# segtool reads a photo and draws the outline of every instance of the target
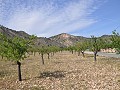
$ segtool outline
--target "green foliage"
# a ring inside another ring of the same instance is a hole
[[[100,51],[100,49],[104,47],[103,43],[104,45],[104,41],[101,39],[94,36],[91,36],[91,40],[89,44],[90,44],[89,47],[90,50],[94,52],[96,52]]]
[[[21,72],[21,65],[20,60],[24,59],[25,58],[27,57],[25,55],[28,50],[29,47],[31,47],[32,40],[34,39],[34,36],[32,36],[28,39],[27,40],[23,38],[16,37],[12,38],[8,38],[8,37],[2,34],[0,34],[0,55],[7,58],[9,60],[16,61],[18,66],[18,73],[19,81],[22,81]]]
[[[106,38],[104,41],[102,39],[102,49],[115,48],[112,46],[112,42],[107,40]]]
[[[67,47],[68,52],[69,51],[72,51],[76,49],[75,46],[71,46]]]
[[[112,43],[112,45],[115,49],[116,47],[116,49],[118,52],[119,54],[120,52],[120,37],[119,33],[115,32],[117,31],[115,30],[111,33],[113,34],[111,39]]]
[[[30,46],[31,46],[32,41],[33,37],[34,36],[31,37],[27,40],[23,38],[16,37],[12,38],[9,38],[2,34],[0,34],[0,55],[4,56],[2,57],[6,57],[10,60],[17,61],[19,61],[25,58],[26,57],[25,54]]]
[[[111,39],[112,41],[112,45],[116,48],[120,48],[120,37],[119,33],[118,33],[115,31],[113,31],[113,34]]]
[[[77,48],[77,51],[81,51],[79,52],[84,51],[88,48],[88,44],[89,45],[87,41],[83,42],[80,42],[76,43],[75,47]]]
[[[39,53],[43,54],[47,53],[47,48],[45,46],[41,46],[43,47],[40,47],[38,51],[39,51]]]
[[[100,38],[94,37],[96,36],[91,36],[90,47],[89,45],[90,50],[94,52],[94,58],[95,62],[97,60],[96,57],[99,50],[100,52],[100,48],[101,50],[104,46],[104,40]]]
[[[57,52],[61,50],[59,47],[55,46],[42,46],[38,48],[38,52],[42,54],[50,53],[53,52]]]
[[[49,53],[53,53],[53,54],[58,51],[60,50],[60,48],[55,46],[42,46],[38,48],[38,51],[40,55],[41,53],[42,63],[44,66],[44,56],[43,58],[44,54],[48,54],[48,60],[49,58]]]
[[[30,54],[30,53],[35,55],[36,52],[39,52],[38,47],[32,46],[32,47],[28,49],[28,54]]]
[[[73,51],[76,50],[75,46],[69,46],[69,48],[68,46],[66,50],[70,51],[70,53],[71,51],[73,55]]]

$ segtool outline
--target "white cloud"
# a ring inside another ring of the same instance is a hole
[[[95,6],[96,0],[72,0],[64,5],[62,8],[55,8],[58,6],[54,6],[55,2],[52,2],[55,0],[51,0],[51,3],[49,0],[49,2],[45,4],[40,6],[41,7],[35,6],[32,7],[37,7],[30,10],[29,4],[27,7],[23,7],[21,6],[17,8],[16,9],[10,17],[7,22],[6,25],[7,26],[14,29],[19,30],[23,30],[30,34],[35,34],[39,36],[49,37],[50,36],[61,33],[66,32],[66,33],[73,32],[74,32],[79,29],[80,30],[91,25],[92,24],[96,22],[97,21],[93,18],[90,18],[89,15],[90,15],[95,11],[97,7]]]

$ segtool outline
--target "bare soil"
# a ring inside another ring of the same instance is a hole
[[[18,81],[17,68],[17,67],[16,63],[8,61],[5,61],[0,58],[0,90],[120,90],[120,58],[111,58],[101,57],[99,56],[98,55],[96,63],[93,59],[93,56],[91,55],[85,54],[85,56],[83,59],[82,54],[79,56],[78,57],[77,53],[72,54],[69,52],[59,52],[54,55],[55,56],[50,57],[50,59],[47,59],[47,55],[44,55],[45,63],[45,65],[42,65],[41,56],[38,54],[34,55],[30,55],[29,57],[22,61],[22,67],[21,65],[22,73],[22,81]]]

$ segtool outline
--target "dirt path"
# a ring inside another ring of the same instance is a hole
[[[113,53],[109,53],[100,52],[99,51],[97,55],[102,56],[109,57],[120,58],[120,54]],[[93,54],[93,52],[85,51],[85,53],[89,54]]]

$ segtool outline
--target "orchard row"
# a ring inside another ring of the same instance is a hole
[[[111,35],[110,40],[106,39],[98,38],[94,36],[91,36],[91,39],[87,40],[83,42],[78,42],[72,46],[66,47],[60,47],[48,45],[46,46],[42,46],[36,47],[34,44],[34,42],[36,38],[37,37],[33,36],[33,35],[26,39],[18,37],[11,38],[6,36],[7,35],[1,34],[0,35],[0,55],[2,58],[2,59],[6,58],[8,60],[15,61],[17,63],[18,67],[18,73],[19,81],[22,81],[21,72],[21,63],[20,61],[25,59],[26,58],[26,54],[27,54],[31,53],[35,55],[36,52],[38,52],[42,59],[42,63],[44,66],[44,54],[47,54],[48,56],[48,60],[50,57],[50,55],[54,55],[57,52],[61,52],[66,50],[71,52],[72,54],[75,50],[76,53],[77,51],[79,56],[81,52],[84,58],[85,57],[84,53],[86,50],[93,51],[94,53],[94,58],[95,62],[97,60],[96,58],[97,54],[101,49],[114,48],[116,49],[119,54],[120,52],[120,37],[119,33],[118,33],[115,31],[113,31],[112,36]]]

